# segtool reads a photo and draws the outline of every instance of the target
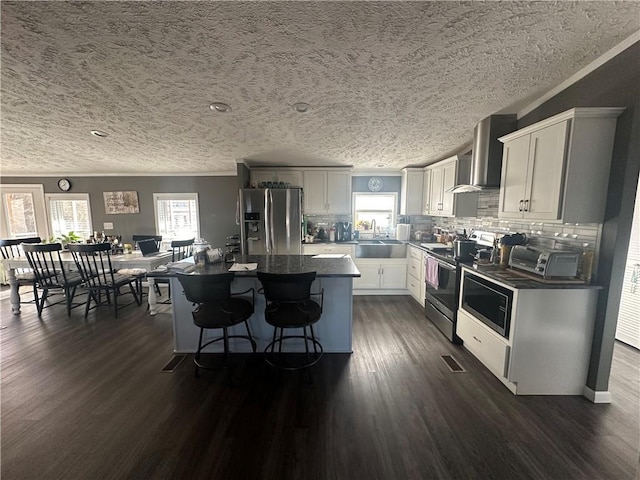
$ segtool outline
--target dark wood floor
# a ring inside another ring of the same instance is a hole
[[[24,306],[22,316],[11,316],[8,300],[1,301],[2,369],[1,479],[283,479],[638,479],[640,433],[639,406],[639,352],[617,344],[610,388],[615,402],[597,406],[581,397],[516,397],[462,348],[450,344],[425,319],[419,306],[409,297],[355,297],[354,354],[325,356],[314,369],[312,384],[304,374],[273,372],[258,359],[242,358],[230,387],[224,372],[213,372],[194,379],[192,361],[184,361],[173,374],[160,371],[172,357],[169,306],[153,318],[143,308],[125,308],[117,320],[104,311],[93,312],[86,322],[78,309],[68,319],[62,306],[47,309],[40,322],[33,306]],[[465,373],[452,373],[440,357],[451,353],[465,369]]]

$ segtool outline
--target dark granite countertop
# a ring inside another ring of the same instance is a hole
[[[316,271],[318,277],[361,277],[360,273],[350,257],[336,258],[314,258],[308,255],[278,255],[268,256],[262,255],[250,256],[236,255],[236,263],[259,263],[256,271],[235,272],[238,277],[256,277],[258,270],[270,273],[298,273]],[[203,269],[197,268],[194,273],[214,274],[227,271],[233,264],[217,263],[210,265],[206,265]],[[165,277],[176,276],[172,272],[155,270],[146,275],[152,277]],[[185,260],[192,263],[194,259],[190,258]]]
[[[555,280],[545,280],[541,278],[537,280],[529,277],[526,272],[520,272],[510,268],[506,268],[494,265],[483,265],[472,264],[468,265],[461,265],[464,269],[482,274],[495,281],[507,286],[518,289],[601,289],[602,286],[592,284],[580,283],[571,283],[571,281]]]

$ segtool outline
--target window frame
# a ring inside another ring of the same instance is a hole
[[[357,203],[356,198],[359,196],[366,197],[364,196],[393,197],[393,205],[391,208],[391,215],[388,232],[390,235],[394,231],[397,220],[398,212],[398,192],[352,192],[352,214],[354,230],[357,219],[357,209],[356,205]],[[362,211],[371,211],[369,210],[359,210]],[[375,211],[371,210],[372,214]],[[381,210],[375,210],[379,212]],[[373,232],[374,236],[375,232]]]
[[[6,204],[4,195],[7,193],[28,193],[33,195],[35,221],[37,234],[40,238],[45,239],[50,236],[50,227],[46,207],[44,189],[44,185],[40,184],[0,184],[0,200],[2,211],[2,221],[0,221],[0,236],[3,238],[15,237],[13,238],[24,238],[34,235],[30,234],[26,234],[21,237],[12,235],[9,223],[9,216],[7,211],[8,205]]]
[[[49,225],[50,235],[55,237],[56,233],[54,230],[54,223],[51,214],[51,200],[85,200],[87,204],[89,225],[88,226],[88,238],[92,235],[93,229],[93,218],[90,199],[90,195],[87,193],[51,193],[49,194],[45,194],[45,201],[47,220]],[[60,235],[69,233],[67,232],[60,232]],[[73,230],[75,233],[76,229]]]
[[[158,201],[177,200],[190,201],[195,200],[195,205],[196,231],[195,238],[201,238],[199,206],[199,197],[197,192],[188,193],[183,192],[179,193],[153,193],[154,218],[156,235],[163,235],[163,244],[172,242],[170,240],[182,240],[185,238],[168,238],[165,234],[160,232],[159,228],[158,207]]]

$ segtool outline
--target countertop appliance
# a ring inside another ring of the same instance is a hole
[[[456,334],[457,313],[460,291],[461,267],[463,263],[471,264],[474,260],[472,256],[460,258],[456,257],[454,249],[442,244],[424,243],[420,245],[427,249],[426,260],[425,293],[425,315],[451,342],[461,344],[462,340]],[[478,246],[493,246],[496,237],[495,233],[478,231],[474,237]]]
[[[352,223],[344,221],[346,222],[336,222],[336,242],[345,242],[353,240],[353,236]]]
[[[241,251],[243,255],[282,255],[286,254],[297,255],[302,255],[303,218],[302,213],[302,191],[298,188],[290,189],[239,189],[239,199],[241,235]]]
[[[515,245],[511,250],[509,264],[513,268],[519,269],[539,275],[545,278],[553,277],[572,278],[576,276],[580,257],[580,253],[532,247],[528,246]]]

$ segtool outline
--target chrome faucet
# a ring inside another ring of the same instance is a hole
[[[376,220],[374,219],[372,219],[371,224],[373,232],[373,237],[375,240],[376,236]]]

